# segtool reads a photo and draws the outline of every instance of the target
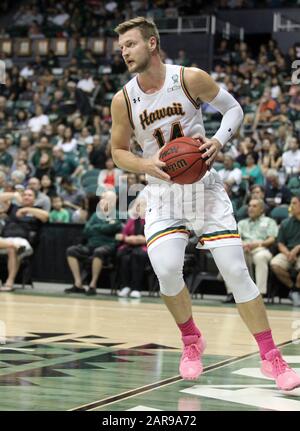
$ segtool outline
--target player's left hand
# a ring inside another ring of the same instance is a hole
[[[218,153],[222,147],[221,143],[216,139],[214,138],[215,139],[201,138],[204,142],[199,148],[200,151],[203,152],[202,158],[205,159],[205,163],[210,167],[216,158]]]

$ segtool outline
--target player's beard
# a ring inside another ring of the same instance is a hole
[[[130,72],[135,73],[141,73],[145,72],[148,68],[150,64],[151,57],[149,53],[147,53],[143,59],[130,70]]]

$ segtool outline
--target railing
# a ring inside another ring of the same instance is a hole
[[[295,20],[285,16],[280,13],[274,13],[273,18],[273,32],[281,32],[279,31],[292,32],[299,31],[300,29],[300,23]]]
[[[217,33],[221,33],[225,39],[229,39],[233,37],[239,38],[242,42],[244,39],[244,29],[240,27],[235,26],[228,22],[224,22],[214,16],[203,15],[201,16],[189,16],[172,18],[168,18],[156,19],[155,21],[158,27],[160,33],[176,33],[176,34],[197,32],[200,33],[215,35]]]
[[[212,27],[213,28],[214,27],[216,32],[218,33],[222,33],[223,38],[228,40],[231,38],[236,38],[243,42],[244,38],[244,28],[242,27],[238,27],[234,25],[229,22],[225,22],[212,16],[212,20],[216,20]]]
[[[174,18],[168,18],[156,19],[155,21],[158,27],[160,33],[174,33],[178,34],[185,33],[197,32],[204,33],[208,34],[210,30],[210,15],[204,15],[202,16],[187,16],[181,17],[181,16]]]

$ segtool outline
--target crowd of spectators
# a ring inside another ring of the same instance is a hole
[[[108,68],[102,75],[98,73],[102,60],[87,50],[83,50],[79,44],[63,68],[57,73],[61,60],[51,51],[47,57],[36,57],[32,62],[21,66],[11,58],[3,57],[7,67],[7,84],[0,87],[0,192],[21,194],[28,189],[35,191],[35,206],[48,213],[50,223],[88,223],[93,212],[89,206],[96,193],[108,187],[116,187],[117,194],[125,184],[145,183],[144,176],[123,172],[115,167],[110,152],[110,129],[111,125],[110,104],[111,97],[130,77],[118,53],[104,59]],[[219,85],[228,90],[242,105],[245,115],[245,121],[238,135],[224,147],[214,165],[219,171],[231,200],[238,220],[247,218],[249,200],[256,198],[264,202],[263,213],[279,222],[289,215],[288,210],[292,197],[300,194],[300,86],[291,83],[292,63],[300,57],[299,45],[291,46],[287,54],[282,52],[272,39],[256,48],[244,42],[230,42],[224,39],[216,48],[212,75]],[[15,23],[25,27],[33,34],[43,36],[50,23],[60,29],[63,35],[72,34],[76,38],[84,20],[92,22],[87,31],[96,33],[106,28],[98,22],[125,18],[155,10],[171,16],[171,9],[182,12],[179,1],[133,1],[122,6],[114,2],[89,1],[85,2],[43,0],[24,5],[15,16]],[[208,137],[218,127],[220,116],[209,105],[203,104],[203,114]],[[177,58],[172,59],[163,51],[162,56],[169,63],[192,65],[184,51],[180,49]],[[257,2],[223,1],[223,7],[235,7],[251,6]],[[6,207],[1,207],[1,225],[5,224]],[[141,150],[133,138],[132,150],[139,155]],[[188,8],[191,2],[186,2],[184,7]]]
[[[58,2],[53,0],[34,0],[19,7],[14,17],[14,27],[6,30],[13,35],[17,26],[22,29],[22,36],[27,36],[34,39],[56,35],[71,36],[78,34],[82,36],[90,36],[111,35],[113,26],[118,21],[140,15],[151,17],[155,19],[170,19],[188,15],[199,15],[205,13],[211,13],[226,9],[266,8],[297,7],[297,0],[214,0],[210,2],[203,0],[187,0],[183,2],[179,0],[134,0],[130,1],[122,0],[117,1],[87,0],[62,0]],[[8,8],[7,2],[1,2],[3,8]],[[88,22],[89,26],[83,25]]]

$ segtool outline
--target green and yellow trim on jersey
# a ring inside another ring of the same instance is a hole
[[[199,238],[199,242],[203,244],[206,242],[211,242],[219,240],[236,238],[240,238],[240,236],[237,230],[225,230],[221,231],[216,231],[208,234],[204,234]]]
[[[133,120],[131,105],[129,97],[125,85],[123,88],[123,93],[125,98],[128,114],[129,120],[131,125],[134,130],[135,128]]]
[[[187,97],[197,110],[200,108],[200,103],[199,103],[195,100],[193,98],[190,94],[188,90],[185,85],[184,78],[184,66],[182,66],[180,70],[180,79],[182,88],[184,92]]]
[[[157,232],[151,236],[149,238],[147,241],[147,247],[150,247],[153,243],[159,239],[171,234],[178,233],[182,233],[188,235],[189,235],[189,230],[184,226],[176,226],[174,227],[165,229]]]

